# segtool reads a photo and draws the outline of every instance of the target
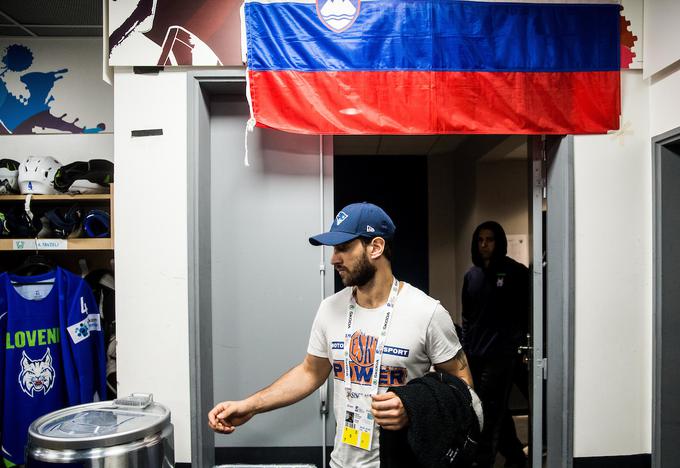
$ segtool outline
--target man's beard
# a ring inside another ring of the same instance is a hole
[[[342,281],[345,286],[354,286],[361,287],[365,285],[374,278],[377,268],[370,263],[367,254],[364,252],[360,258],[356,266],[352,271],[346,269],[346,277]]]

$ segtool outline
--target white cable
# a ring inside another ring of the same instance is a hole
[[[250,83],[248,69],[246,69],[246,97],[249,109],[249,119],[247,120],[246,127],[244,134],[244,145],[245,149],[244,160],[244,164],[247,168],[251,165],[249,163],[248,152],[248,134],[253,133],[256,123],[252,102],[250,90]]]
[[[320,232],[324,232],[324,205],[325,201],[324,196],[324,168],[323,135],[319,135],[319,165],[320,169],[319,176],[320,206]],[[322,384],[320,391],[321,405],[326,407],[322,414],[322,462],[321,467],[325,468],[326,464],[326,428],[328,407],[327,409],[328,381]],[[320,251],[320,262],[319,266],[320,276],[320,293],[322,302],[325,298],[325,263],[324,246],[322,245]]]
[[[244,165],[249,168],[248,147],[248,134],[253,132],[256,124],[253,108],[250,88],[249,71],[247,64],[247,29],[245,17],[245,2],[239,7],[239,14],[241,26],[241,44],[242,60],[244,64],[246,64],[245,76],[246,82],[246,97],[249,109],[249,118],[247,122],[244,137],[244,145],[245,149],[244,160]]]
[[[30,221],[32,221],[34,217],[34,216],[31,210],[31,205],[32,193],[30,193],[26,195],[24,206],[24,209]]]
[[[320,232],[324,232],[325,219],[324,216],[324,205],[325,201],[324,196],[324,168],[323,135],[319,135],[319,158],[320,172],[319,179],[320,201]],[[324,247],[322,244],[320,251],[320,258],[321,300],[325,299],[325,256]]]
[[[326,421],[327,417],[326,413],[323,413],[322,416],[322,454],[323,459],[322,460],[322,468],[326,468]]]

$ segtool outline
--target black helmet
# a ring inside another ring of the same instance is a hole
[[[19,162],[11,159],[0,159],[0,194],[19,193],[18,178],[18,174]]]
[[[54,180],[54,188],[60,192],[81,193],[104,193],[108,191],[109,184],[113,182],[113,163],[107,160],[99,159],[93,159],[88,161],[78,161],[63,166],[56,172]]]
[[[76,205],[74,205],[69,208],[56,208],[45,212],[45,215],[49,221],[53,231],[60,238],[64,239],[78,237],[82,234],[82,211],[80,207]]]
[[[36,217],[31,218],[25,210],[17,208],[13,208],[0,214],[0,219],[1,227],[0,232],[3,237],[16,238],[35,238],[42,227],[42,222]]]

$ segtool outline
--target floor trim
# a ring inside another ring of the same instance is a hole
[[[636,455],[597,457],[588,457],[574,458],[573,468],[651,468],[651,454],[638,454]]]
[[[215,460],[217,465],[231,464],[309,464],[319,466],[322,456],[322,451],[321,446],[311,447],[217,447],[215,450]],[[327,464],[333,447],[331,446],[327,448]]]

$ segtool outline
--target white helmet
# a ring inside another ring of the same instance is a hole
[[[0,159],[0,194],[5,194],[18,193],[19,190],[18,185],[18,172],[19,162],[9,159]]]
[[[22,194],[53,194],[57,193],[53,185],[54,177],[58,168],[62,166],[58,161],[49,156],[30,156],[20,164],[18,180],[20,190]]]

